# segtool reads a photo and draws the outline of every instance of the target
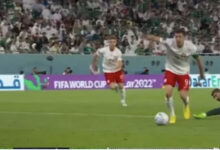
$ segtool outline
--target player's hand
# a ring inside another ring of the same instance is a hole
[[[98,66],[90,65],[89,68],[92,74],[95,75],[100,73],[99,68],[96,67]]]

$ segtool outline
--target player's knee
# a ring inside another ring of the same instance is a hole
[[[182,100],[186,100],[187,99],[187,95],[181,95],[180,93],[180,97]]]
[[[167,92],[165,95],[167,99],[168,98],[172,97],[172,93],[171,92]]]
[[[165,88],[165,97],[168,98],[172,97],[172,91],[173,87],[170,85],[166,85]]]
[[[123,89],[125,87],[121,84],[118,85],[120,89]]]
[[[180,97],[182,100],[186,100],[188,96],[189,95],[185,92],[180,92]]]
[[[114,86],[110,86],[110,89],[113,90],[116,88]]]
[[[109,86],[111,90],[115,90],[116,88],[117,87],[113,84],[110,84]]]

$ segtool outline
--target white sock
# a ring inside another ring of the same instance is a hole
[[[189,97],[188,95],[184,104],[185,104],[186,107],[189,103]]]
[[[120,91],[121,101],[122,103],[126,103],[126,92],[125,88],[123,88],[118,91]]]
[[[189,96],[187,96],[187,100],[186,101],[188,105],[189,103]]]
[[[171,96],[170,98],[166,99],[168,98],[165,98],[166,103],[168,108],[169,108],[170,112],[170,115],[175,116],[175,112],[173,103],[173,99]]]

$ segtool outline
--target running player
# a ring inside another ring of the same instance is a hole
[[[162,44],[164,44],[167,49],[166,57],[165,70],[164,84],[165,90],[165,100],[170,111],[170,124],[175,124],[176,122],[176,117],[173,102],[173,89],[177,82],[180,96],[184,104],[184,118],[186,119],[190,119],[190,115],[189,98],[188,94],[189,88],[189,81],[190,83],[189,74],[190,69],[189,56],[191,56],[191,54],[196,61],[199,69],[200,74],[200,78],[203,79],[204,78],[204,74],[202,65],[201,61],[199,57],[196,53],[197,49],[196,47],[191,41],[185,40],[185,33],[184,29],[179,29],[175,31],[174,38],[168,39],[164,39],[160,37],[152,35],[147,35],[146,37],[147,39],[152,41],[159,42]]]
[[[120,50],[116,47],[117,41],[116,37],[114,36],[110,36],[108,39],[108,41],[109,45],[100,49],[99,49],[94,53],[92,63],[92,67],[95,68],[97,62],[97,58],[100,56],[103,57],[103,61],[102,64],[103,70],[105,77],[107,83],[110,88],[110,89],[114,90],[119,91],[121,98],[121,100],[120,101],[122,106],[125,107],[127,106],[126,99],[126,91],[124,85],[124,75],[122,69],[123,64],[122,61],[122,54]]]

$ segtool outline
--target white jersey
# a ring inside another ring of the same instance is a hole
[[[196,53],[197,49],[195,45],[190,41],[185,40],[184,43],[183,47],[179,48],[178,47],[175,39],[170,39],[162,40],[161,38],[160,42],[165,45],[165,46],[167,49],[166,58],[165,69],[179,75],[189,74],[190,70],[189,56],[190,56]]]
[[[96,52],[98,55],[103,57],[102,68],[103,66],[103,72],[107,73],[111,73],[116,72],[122,69],[120,68],[118,68],[118,61],[122,61],[122,55],[121,51],[117,48],[116,48],[112,51],[111,52],[109,47],[110,46],[106,47],[96,50],[98,51]]]

